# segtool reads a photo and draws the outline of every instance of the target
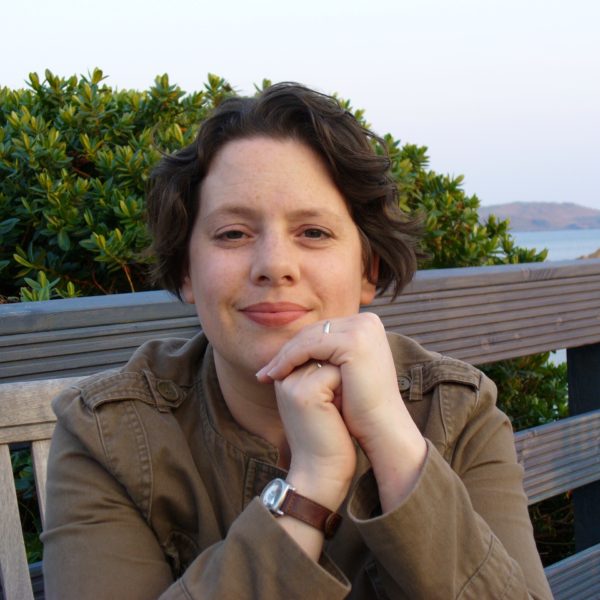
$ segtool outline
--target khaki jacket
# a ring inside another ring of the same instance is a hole
[[[484,599],[552,598],[534,544],[510,422],[495,406],[495,385],[470,365],[429,352],[405,337],[389,335],[401,391],[410,413],[428,441],[428,455],[416,487],[400,506],[383,516],[380,511],[376,484],[366,456],[357,447],[358,467],[353,486],[341,511],[345,518],[334,538],[327,542],[319,565],[308,558],[256,498],[268,481],[284,474],[277,466],[277,449],[238,426],[228,411],[218,386],[211,348],[201,334],[190,340],[162,340],[144,344],[123,369],[94,376],[60,394],[53,403],[58,419],[49,459],[44,568],[46,595],[49,599],[264,599]]]

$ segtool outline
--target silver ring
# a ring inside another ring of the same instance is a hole
[[[330,333],[331,323],[328,319],[324,324],[323,327],[323,332],[324,334],[328,334]]]

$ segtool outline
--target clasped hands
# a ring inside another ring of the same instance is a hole
[[[291,453],[291,460],[288,480],[304,494],[333,510],[337,509],[347,494],[356,466],[356,454],[352,440],[353,436],[369,459],[374,471],[384,512],[393,509],[410,493],[417,480],[427,452],[426,443],[405,407],[398,388],[395,366],[384,328],[378,317],[372,313],[362,313],[330,320],[329,333],[324,331],[323,320],[305,327],[282,347],[272,360],[256,374],[260,383],[274,383],[278,407]]]

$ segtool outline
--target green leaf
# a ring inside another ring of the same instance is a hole
[[[33,72],[29,73],[29,79],[31,87],[35,90],[38,90],[40,87],[40,82],[38,74],[36,72]]]
[[[0,235],[5,235],[11,231],[19,221],[19,218],[13,217],[0,222]]]
[[[66,252],[71,248],[70,238],[66,230],[63,227],[59,232],[57,238],[58,244],[61,249]]]
[[[95,68],[93,72],[91,80],[93,84],[97,84],[101,82],[104,78],[102,70],[98,68]]]
[[[19,254],[15,253],[14,255],[13,253],[13,258],[15,261],[23,266],[30,268],[35,268],[35,265],[34,265],[25,258]]]
[[[34,290],[39,291],[40,287],[41,287],[39,283],[37,281],[30,278],[25,277],[24,280],[31,289]]]

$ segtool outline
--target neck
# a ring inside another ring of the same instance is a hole
[[[247,431],[264,439],[279,450],[279,460],[278,467],[289,468],[290,455],[289,448],[277,406],[274,385],[259,383],[254,376],[242,376],[223,360],[216,352],[214,357],[217,376],[223,397],[231,414],[237,423]]]

